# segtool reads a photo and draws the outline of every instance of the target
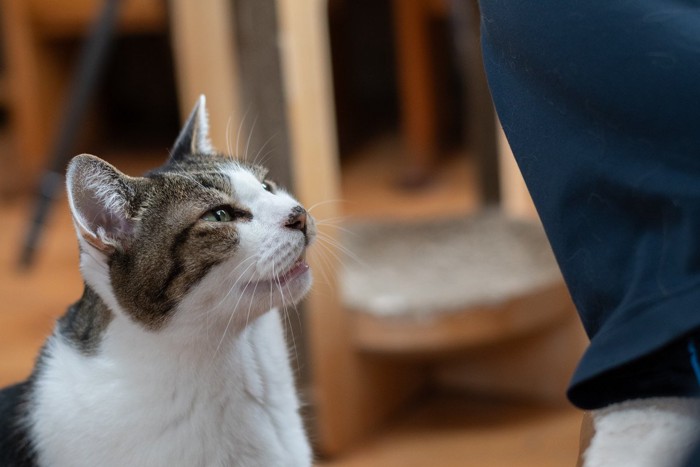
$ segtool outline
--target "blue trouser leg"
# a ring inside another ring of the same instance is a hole
[[[670,395],[697,395],[698,389],[687,344],[700,326],[700,1],[536,0],[481,0],[484,63],[496,108],[540,216],[591,343],[573,377],[569,393],[571,401],[582,408],[596,408],[627,398]]]

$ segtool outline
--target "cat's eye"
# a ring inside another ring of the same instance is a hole
[[[232,222],[238,220],[251,220],[253,217],[252,213],[243,209],[238,209],[228,205],[224,205],[212,209],[208,211],[203,215],[201,216],[201,220],[208,222]]]
[[[212,222],[230,222],[234,220],[234,215],[233,211],[229,208],[225,207],[219,207],[209,211],[203,215],[201,219],[205,221]]]
[[[207,212],[202,216],[202,220],[210,222],[231,222],[233,219],[233,217],[229,211],[224,208],[218,208]]]
[[[271,193],[275,193],[276,189],[276,185],[273,181],[266,180],[261,183],[263,189]]]

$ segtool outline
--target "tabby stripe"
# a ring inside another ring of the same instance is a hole
[[[192,224],[176,235],[169,249],[170,255],[172,261],[170,269],[164,282],[155,298],[154,308],[157,309],[159,315],[162,317],[170,313],[177,303],[176,298],[182,297],[195,285],[204,278],[211,268],[220,262],[220,260],[211,260],[207,261],[203,260],[196,268],[189,273],[185,275],[185,263],[181,250],[190,238],[192,229],[196,224]],[[182,290],[176,290],[179,286]]]

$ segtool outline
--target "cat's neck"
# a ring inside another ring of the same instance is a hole
[[[104,357],[118,363],[121,378],[136,381],[146,381],[157,392],[163,387],[177,387],[183,397],[195,396],[203,385],[229,392],[238,392],[261,404],[267,403],[269,398],[281,397],[274,392],[284,393],[288,392],[294,395],[291,407],[297,408],[293,377],[290,368],[287,350],[278,310],[272,310],[239,331],[225,332],[223,323],[216,329],[205,328],[210,334],[202,330],[192,334],[164,329],[156,333],[147,331],[127,318],[117,316],[107,331],[100,352]]]
[[[226,322],[206,323],[206,316],[202,316],[202,325],[193,332],[179,330],[175,321],[172,327],[155,332],[148,331],[128,318],[121,316],[116,316],[106,332],[100,351],[107,358],[119,362],[125,378],[148,378],[155,385],[175,385],[196,388],[193,382],[232,386],[226,390],[242,390],[259,399],[261,392],[274,391],[294,391],[286,345],[278,311],[272,310],[249,323],[243,330],[226,329]],[[278,381],[279,376],[287,380]],[[275,367],[270,369],[269,362]],[[272,378],[277,381],[268,382]]]

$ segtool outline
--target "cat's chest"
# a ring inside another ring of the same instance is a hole
[[[249,341],[244,339],[226,359],[214,366],[205,361],[172,361],[154,367],[135,364],[133,360],[125,361],[97,357],[87,362],[69,348],[56,347],[37,388],[38,408],[34,415],[35,431],[44,458],[53,466],[109,465],[191,466],[268,465],[309,465],[302,459],[308,455],[296,410],[297,401],[275,391],[279,384],[273,362]],[[301,436],[289,438],[296,430]]]

